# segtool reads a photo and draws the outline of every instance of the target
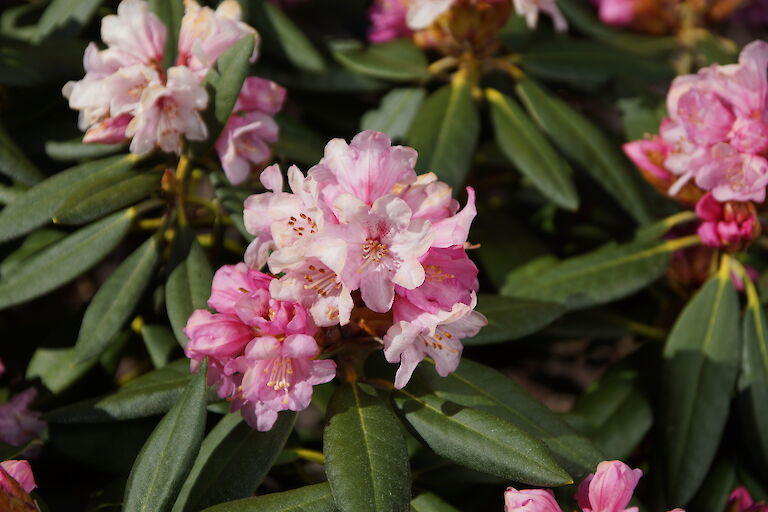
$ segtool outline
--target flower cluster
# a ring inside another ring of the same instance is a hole
[[[199,141],[208,139],[208,130],[200,114],[208,106],[208,94],[201,83],[222,53],[243,37],[253,37],[256,43],[250,61],[256,60],[258,52],[258,35],[254,29],[240,21],[240,7],[236,0],[224,0],[216,10],[200,6],[193,0],[184,0],[185,12],[181,23],[178,42],[178,57],[175,65],[166,70],[162,66],[166,45],[167,29],[160,19],[152,13],[146,0],[124,0],[118,5],[117,14],[102,19],[101,36],[108,48],[100,50],[94,42],[87,47],[84,57],[85,78],[67,83],[62,90],[71,107],[79,112],[79,127],[85,131],[84,142],[117,143],[130,139],[130,152],[143,154],[158,148],[166,152],[180,154],[184,140]],[[261,163],[269,157],[268,143],[277,141],[277,127],[272,117],[282,106],[286,92],[273,82],[251,76],[244,84],[234,112],[216,144],[226,174],[233,183],[241,183],[248,175],[248,162]]]
[[[744,47],[737,64],[705,67],[696,74],[681,76],[674,80],[667,97],[668,117],[663,120],[659,134],[650,139],[626,143],[624,150],[652,184],[689,205],[697,201],[696,210],[703,222],[699,232],[705,245],[739,249],[761,232],[753,203],[764,203],[768,181],[768,74],[768,43],[755,41]]]
[[[554,0],[375,0],[370,10],[371,26],[368,37],[371,42],[382,43],[400,37],[411,37],[414,33],[427,30],[453,9],[469,8],[480,11],[490,9],[499,4],[508,9],[509,3],[513,6],[516,13],[525,18],[529,27],[533,28],[537,25],[540,12],[544,12],[552,17],[556,30],[563,31],[567,29],[567,23]],[[487,24],[491,22],[499,23],[498,28],[505,22],[506,16],[499,20],[481,20]],[[479,25],[475,30],[482,30],[483,26]],[[466,17],[467,13],[463,11],[461,17]]]
[[[327,341],[354,329],[374,338],[382,337],[386,360],[400,364],[394,385],[400,389],[407,383],[416,365],[427,356],[432,357],[441,376],[456,369],[462,349],[461,339],[476,334],[487,320],[475,311],[478,271],[464,250],[470,226],[475,214],[474,191],[467,187],[468,203],[462,210],[452,195],[452,188],[430,173],[417,176],[414,170],[417,154],[412,148],[391,145],[390,139],[382,133],[367,131],[356,135],[350,144],[339,138],[327,143],[323,159],[305,175],[296,166],[287,170],[291,192],[283,192],[283,177],[277,165],[269,166],[260,177],[268,192],[249,197],[244,204],[245,226],[255,237],[246,252],[244,264],[220,269],[216,274],[209,306],[219,312],[195,311],[185,329],[190,340],[186,350],[195,368],[204,357],[209,357],[211,381],[217,384],[220,395],[229,399],[251,424],[262,430],[270,428],[279,409],[301,410],[309,404],[312,385],[329,381],[335,374],[333,360],[316,358]],[[275,277],[256,271],[266,263]]]
[[[638,507],[627,508],[642,473],[641,469],[632,469],[621,461],[602,461],[597,467],[596,472],[586,477],[579,486],[576,497],[580,510],[584,512],[638,512]],[[552,491],[543,489],[531,489],[519,490],[509,487],[505,493],[505,512],[563,512],[556,500]],[[669,512],[684,512],[680,508]]]

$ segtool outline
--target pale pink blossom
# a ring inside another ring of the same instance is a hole
[[[126,134],[127,126],[134,117],[130,114],[122,114],[116,117],[110,117],[94,125],[88,129],[83,138],[83,143],[93,143],[114,144],[123,142],[126,138]]]
[[[638,507],[626,508],[632,497],[635,488],[642,475],[642,471],[638,469],[632,469],[621,461],[602,461],[597,467],[596,472],[585,478],[579,486],[577,496],[578,504],[584,512],[638,512]]]
[[[160,19],[150,11],[148,2],[141,0],[122,0],[118,6],[116,15],[110,15],[103,18],[101,26],[101,38],[109,47],[108,52],[113,53],[123,66],[135,64],[152,65],[158,65],[162,60],[165,47],[167,29]]]
[[[697,185],[705,190],[711,190],[715,199],[722,202],[727,201],[750,201],[763,202],[765,198],[765,188],[768,183],[768,160],[761,156],[740,153],[727,143],[719,143],[711,148],[708,155],[710,161],[700,167],[695,177]]]
[[[766,100],[768,93],[768,76],[766,72],[768,65],[768,44],[764,41],[758,40],[750,43],[743,48],[740,54],[738,63],[722,66],[712,66],[714,73],[712,88],[722,97],[727,99],[733,106],[735,113],[740,117],[753,118],[766,121]]]
[[[234,109],[235,112],[246,111],[259,111],[265,114],[272,116],[279,112],[282,108],[286,97],[286,89],[272,81],[258,77],[247,77],[244,82]]]
[[[634,0],[598,0],[599,17],[602,22],[609,25],[620,26],[625,26],[630,24],[634,19]]]
[[[720,100],[719,96],[712,92],[695,89],[690,89],[680,97],[676,113],[676,119],[681,122],[689,139],[696,145],[711,145],[726,139],[736,118],[730,109]]]
[[[257,32],[251,27],[241,21],[241,9],[239,3],[235,0],[225,0],[219,4],[215,11],[208,7],[202,7],[194,0],[184,0],[185,13],[182,19],[179,35],[178,47],[179,51],[177,64],[189,67],[199,79],[203,79],[219,57],[230,47],[244,37],[253,37],[255,42],[254,49],[249,61],[254,62],[258,55],[259,37]]]
[[[457,303],[448,311],[439,311],[433,314],[427,313],[405,300],[398,297],[393,308],[394,324],[387,332],[383,340],[385,357],[391,363],[401,363],[395,378],[395,387],[400,389],[406,385],[418,363],[426,357],[430,357],[435,361],[436,369],[439,375],[446,376],[455,370],[459,363],[463,347],[461,339],[476,335],[488,320],[481,314],[473,310],[476,304],[476,297],[473,292],[470,304]]]
[[[543,12],[551,17],[556,31],[561,32],[566,31],[568,27],[567,22],[557,6],[556,0],[513,0],[517,14],[525,18],[529,28],[535,28],[538,23],[539,12]]]
[[[32,411],[29,407],[37,396],[37,392],[33,387],[11,397],[9,401],[0,406],[0,442],[16,446],[21,446],[34,439],[46,428],[46,423],[42,421],[40,413]]]
[[[188,68],[177,66],[169,69],[166,85],[152,84],[142,92],[141,100],[134,117],[127,127],[126,135],[133,138],[129,149],[134,153],[144,154],[158,147],[165,152],[181,153],[183,138],[194,140],[203,140],[207,138],[207,128],[199,113],[207,107],[208,94]]]
[[[504,494],[505,504],[504,512],[561,512],[561,509],[554,497],[553,491],[541,489],[528,489],[518,490],[512,487],[508,487]]]
[[[30,464],[24,460],[8,460],[0,463],[3,472],[0,472],[0,489],[9,494],[14,493],[11,483],[6,480],[8,476],[17,482],[25,492],[29,493],[37,487],[34,478]]]
[[[441,15],[449,10],[456,0],[411,0],[406,17],[408,27],[414,30],[419,30],[427,28]]]
[[[344,139],[333,139],[326,145],[323,159],[308,171],[308,176],[317,182],[324,199],[329,206],[334,207],[334,201],[341,194],[348,193],[353,195],[370,206],[378,199],[396,191],[396,188],[413,183],[416,179],[414,168],[417,158],[417,152],[408,146],[392,146],[390,138],[382,133],[368,130],[357,134],[348,145]]]
[[[739,117],[733,125],[730,137],[730,144],[739,152],[750,154],[760,154],[768,151],[768,124],[759,119]]]
[[[451,8],[459,0],[411,0],[406,15],[406,25],[413,30],[419,30],[426,29]],[[551,16],[557,31],[563,31],[567,29],[567,23],[556,4],[555,0],[500,0],[504,1],[512,1],[517,14],[525,18],[529,27],[534,29],[537,25],[540,10]]]
[[[411,36],[413,32],[406,23],[406,17],[408,10],[408,6],[406,0],[374,0],[369,12],[371,23],[368,33],[368,38],[371,43],[384,43],[397,38]]]

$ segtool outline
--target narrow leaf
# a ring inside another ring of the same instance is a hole
[[[444,378],[439,376],[434,369],[434,362],[428,361],[419,366],[416,371],[418,378],[431,388],[441,399],[484,411],[507,421],[543,442],[558,462],[574,476],[582,476],[592,471],[604,456],[588,439],[580,435],[557,415],[535,399],[508,377],[491,368],[463,358],[457,370]]]
[[[352,382],[339,387],[331,399],[328,411],[328,424],[324,431],[325,468],[335,501],[340,510],[347,512],[365,511],[408,511],[410,499],[410,469],[406,444],[399,420],[369,386]]]
[[[695,493],[703,481],[715,456],[728,416],[730,402],[734,389],[740,354],[740,340],[738,314],[739,306],[738,295],[731,282],[729,262],[726,255],[718,274],[712,277],[687,305],[675,323],[664,350],[664,368],[667,480],[668,501],[675,506],[685,506]]]
[[[11,138],[1,124],[0,127],[0,173],[27,185],[32,185],[42,180],[44,176],[38,168],[26,157],[22,151]]]
[[[616,144],[612,144],[598,128],[583,115],[574,110],[563,100],[545,91],[530,79],[520,79],[515,87],[517,93],[534,119],[560,149],[581,165],[624,208],[640,223],[647,223],[651,218],[648,207],[642,195],[638,176],[619,152]]]
[[[537,439],[506,420],[480,409],[471,408],[441,397],[430,390],[429,386],[414,376],[407,388],[393,393],[394,403],[406,421],[426,444],[439,455],[458,464],[507,479],[538,486],[556,486],[571,483],[572,479],[552,458],[544,444]]]
[[[58,241],[67,235],[65,232],[51,229],[42,228],[30,233],[19,248],[14,251],[4,258],[0,264],[0,277],[9,277],[28,260],[36,254]]]
[[[510,98],[493,89],[488,89],[485,94],[490,103],[496,142],[506,156],[531,182],[540,192],[559,206],[568,210],[575,210],[578,206],[578,197],[571,176],[572,170],[566,161],[560,157],[522,109]]]
[[[196,458],[204,434],[206,413],[206,365],[202,365],[178,402],[163,418],[152,433],[136,459],[127,482],[123,506],[124,510],[148,512],[166,510],[173,502]]]
[[[480,129],[479,118],[472,96],[470,84],[465,73],[457,73],[450,84],[434,92],[422,105],[413,122],[408,137],[411,144],[419,153],[418,168],[434,172],[443,180],[455,188],[460,187],[464,182],[469,171]]]
[[[122,155],[86,163],[70,168],[55,175],[38,184],[24,193],[5,208],[0,214],[0,243],[23,235],[51,221],[54,214],[69,196],[82,188],[88,187],[92,183],[105,177],[121,173],[132,167],[137,160],[136,155]]]
[[[42,382],[52,393],[57,394],[61,393],[78,380],[91,368],[96,364],[96,360],[76,364],[74,356],[75,352],[73,347],[56,349],[40,347],[35,350],[26,372],[26,379],[31,380],[39,377]]]
[[[111,338],[121,329],[132,313],[152,277],[152,272],[158,260],[158,244],[155,237],[151,237],[124,261],[104,283],[94,296],[86,310],[75,347],[76,360],[80,362],[97,357],[106,349]]]
[[[338,508],[335,507],[329,484],[322,483],[307,486],[292,490],[229,502],[207,508],[202,512],[336,512]]]
[[[25,302],[45,294],[70,281],[89,269],[107,255],[122,239],[130,227],[134,213],[130,209],[112,215],[81,229],[45,249],[29,260],[14,273],[0,280],[0,309]]]
[[[424,493],[415,498],[411,503],[411,512],[459,512],[457,509],[448,504],[432,493]]]
[[[393,139],[402,139],[406,136],[416,114],[425,96],[425,90],[421,88],[398,88],[387,93],[382,99],[379,107],[364,114],[361,120],[361,130],[373,130],[385,133]]]
[[[326,67],[322,56],[301,30],[281,9],[267,1],[262,1],[254,3],[255,15],[251,17],[255,22],[256,27],[265,39],[269,39],[273,44],[264,46],[268,49],[279,48],[281,52],[295,67],[308,72],[322,72]]]
[[[150,357],[155,368],[159,368],[163,367],[168,363],[171,353],[178,347],[178,343],[172,331],[164,325],[143,325],[141,329],[141,334]]]
[[[55,33],[62,36],[70,36],[77,35],[83,26],[87,24],[103,0],[52,0],[46,9],[37,25],[37,29],[34,38],[37,43]]]
[[[47,141],[45,144],[45,152],[53,160],[64,162],[70,162],[84,160],[91,160],[106,157],[124,149],[126,144],[109,144],[87,143],[82,142],[82,138],[78,138],[65,141]]]
[[[533,300],[512,298],[486,294],[479,294],[477,310],[485,315],[489,322],[477,335],[461,340],[464,346],[500,343],[520,338],[536,332],[543,328],[562,315],[567,309],[564,305],[556,302],[544,302]]]
[[[257,431],[244,422],[238,412],[224,416],[202,443],[197,459],[185,482],[171,512],[196,512],[210,506],[228,501],[252,496],[272,466],[293,429],[297,414],[290,411],[279,413],[278,419],[270,431],[264,432]]]
[[[375,78],[396,81],[408,81],[424,79],[428,76],[427,59],[423,52],[408,39],[396,39],[386,43],[370,45],[366,48],[357,40],[349,40],[339,40],[331,42],[330,49],[335,59],[344,67],[352,72]]]

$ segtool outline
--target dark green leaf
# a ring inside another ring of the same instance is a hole
[[[296,414],[290,411],[279,413],[278,420],[268,432],[259,432],[245,423],[238,412],[226,415],[203,441],[196,461],[180,492],[171,512],[196,512],[210,506],[228,501],[252,496],[270,469],[285,443],[294,426]]]
[[[496,141],[501,150],[520,172],[524,174],[542,194],[564,209],[571,210],[577,209],[579,201],[571,176],[572,170],[566,161],[560,157],[522,109],[510,98],[493,89],[488,89],[485,94],[490,103]]]
[[[101,355],[110,340],[123,326],[130,316],[144,292],[152,276],[154,268],[158,260],[158,243],[155,237],[151,237],[127,258],[104,283],[95,295],[86,310],[75,347],[75,356],[78,363]]]
[[[37,25],[34,39],[38,42],[46,38],[55,33],[56,35],[67,36],[77,35],[83,27],[88,23],[103,0],[52,0],[46,9]]]
[[[186,477],[193,465],[201,444],[205,428],[206,410],[206,364],[200,368],[180,399],[164,417],[152,433],[139,454],[132,469],[127,483],[123,506],[125,510],[146,512],[167,510],[174,501]]]
[[[181,228],[178,233],[173,247],[177,263],[170,273],[165,288],[166,307],[170,321],[177,339],[182,346],[186,345],[187,339],[183,331],[188,319],[194,310],[206,308],[211,289],[212,271],[205,252],[195,239],[195,234],[190,228]]]
[[[124,237],[131,225],[135,213],[130,209],[115,214],[82,228],[37,254],[22,266],[12,275],[7,276],[0,280],[0,309],[25,302],[45,294],[70,281],[89,269],[109,253]]]
[[[111,144],[83,143],[81,137],[66,141],[46,141],[45,146],[46,154],[53,160],[65,162],[85,160],[89,160],[106,157],[124,149],[126,144]]]
[[[265,40],[272,44],[264,46],[269,50],[279,48],[281,53],[295,66],[302,70],[312,72],[321,72],[326,68],[322,57],[298,26],[285,14],[279,8],[267,1],[254,2],[253,8],[255,12],[253,18],[256,27]]]
[[[334,504],[329,484],[322,483],[307,486],[292,490],[229,502],[207,508],[202,512],[336,512],[337,510]]]
[[[0,173],[27,185],[33,185],[41,180],[45,177],[40,171],[24,154],[11,138],[1,124],[0,126]]]
[[[437,496],[431,493],[423,493],[411,501],[411,512],[459,512],[458,510],[443,501]]]
[[[485,315],[489,323],[475,336],[461,340],[465,346],[500,343],[523,337],[536,332],[562,315],[568,309],[561,303],[511,298],[487,294],[480,294],[478,298],[477,310]]]
[[[176,0],[149,0],[149,6],[152,12],[157,15],[168,29],[162,64],[165,69],[175,64],[177,57],[178,41],[182,17],[185,11],[183,2]]]
[[[280,135],[278,140],[274,147],[275,152],[283,158],[303,164],[310,165],[316,164],[323,157],[323,150],[326,140],[319,134],[299,121],[283,115],[277,115],[276,120],[280,128]]]
[[[672,252],[680,248],[680,244],[675,241],[646,240],[619,245],[611,244],[590,253],[558,262],[547,259],[534,260],[535,266],[531,264],[508,275],[507,282],[500,292],[504,296],[528,298],[539,300],[565,303],[569,308],[582,308],[612,301],[629,295],[644,287],[662,275],[668,266]]]
[[[414,120],[408,135],[410,143],[419,153],[418,165],[419,169],[433,171],[443,180],[453,187],[460,187],[464,182],[469,170],[474,150],[479,134],[479,117],[472,97],[471,86],[463,73],[456,73],[451,84],[441,88],[428,97],[421,107]]]
[[[708,474],[700,490],[689,506],[689,510],[704,510],[723,511],[727,510],[727,504],[729,495],[739,484],[737,478],[736,469],[732,461],[725,457],[717,459]]]
[[[559,463],[574,476],[581,476],[591,472],[604,457],[590,441],[573,430],[558,416],[531,396],[508,377],[491,368],[463,358],[457,370],[444,378],[437,375],[432,361],[423,363],[416,370],[417,378],[426,383],[441,399],[484,411],[507,421],[543,442]]]
[[[387,88],[387,82],[354,73],[339,67],[331,67],[320,73],[315,73],[281,69],[260,64],[257,69],[258,75],[272,80],[290,89],[327,93],[346,94],[354,92],[376,92]]]
[[[0,84],[10,86],[17,86],[22,87],[46,84],[56,84],[57,88],[70,79],[78,79],[83,77],[83,55],[86,45],[85,41],[68,39],[56,40],[49,40],[36,45],[31,45],[0,37],[0,46],[3,50],[0,54]]]
[[[410,469],[406,444],[399,420],[368,385],[351,383],[339,387],[331,399],[328,410],[328,424],[325,428],[323,441],[326,473],[337,505],[343,512],[372,511],[408,511],[410,499]]]
[[[44,385],[54,394],[59,394],[75,382],[96,364],[97,360],[76,364],[74,356],[74,348],[51,349],[41,347],[35,351],[27,368],[26,377],[29,380],[39,377]]]
[[[701,485],[714,458],[727,419],[737,373],[741,344],[738,315],[739,305],[738,295],[731,282],[729,261],[725,258],[718,274],[712,277],[686,306],[674,325],[664,351],[664,363],[667,484],[669,503],[675,506],[685,506]]]
[[[361,130],[373,130],[385,133],[393,139],[403,139],[406,135],[419,108],[425,96],[425,90],[421,88],[398,88],[387,93],[382,99],[379,107],[364,114],[361,120]]]
[[[548,486],[564,485],[572,482],[571,477],[554,461],[543,443],[520,428],[497,416],[480,409],[471,408],[441,397],[430,390],[428,386],[415,375],[406,389],[393,392],[394,402],[405,420],[428,446],[439,455],[455,463],[483,472],[531,485]]]
[[[134,155],[122,155],[75,166],[59,173],[45,180],[27,191],[5,208],[0,214],[0,242],[12,239],[25,234],[49,222],[58,208],[74,193],[106,177],[123,173],[132,167],[139,158]]]
[[[144,325],[141,329],[141,334],[150,357],[155,368],[159,368],[163,367],[168,363],[170,355],[178,345],[176,338],[172,331],[168,328],[162,325]]]
[[[423,52],[408,39],[397,39],[386,43],[369,45],[366,49],[357,39],[339,40],[330,42],[330,50],[336,60],[344,67],[350,71],[375,78],[396,81],[409,81],[425,79],[428,75],[427,60]]]
[[[619,100],[618,105],[622,112],[622,118],[626,140],[637,140],[642,139],[649,135],[657,133],[662,120],[666,114],[666,107],[664,102],[660,101],[654,104],[650,104],[650,101],[641,97],[636,97]]]
[[[9,277],[27,261],[37,253],[64,237],[67,233],[57,230],[42,228],[31,233],[24,241],[21,246],[6,257],[0,264],[0,277]]]
[[[516,86],[516,91],[531,115],[557,146],[582,166],[610,194],[641,224],[650,220],[649,209],[641,193],[639,181],[635,171],[629,167],[624,157],[596,126],[583,115],[575,110],[566,102],[546,91],[530,79],[521,79]]]
[[[161,173],[151,172],[137,173],[129,170],[122,173],[106,177],[94,182],[88,187],[81,188],[70,196],[56,211],[53,219],[55,223],[67,225],[80,225],[99,218],[118,209],[131,205],[146,197],[160,187]]]

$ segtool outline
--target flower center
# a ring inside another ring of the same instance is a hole
[[[434,265],[424,265],[425,275],[426,280],[430,280],[435,281],[442,282],[449,279],[453,279],[456,277],[454,274],[450,274],[443,271],[440,266]]]
[[[430,347],[437,350],[443,350],[446,346],[447,340],[451,340],[453,336],[449,331],[436,328],[434,335],[430,336],[426,335],[419,335],[422,341],[426,347]],[[451,353],[455,353],[458,351],[453,348],[447,347]]]
[[[304,213],[300,213],[298,218],[292,215],[287,222],[295,234],[301,237],[307,234],[313,234],[317,232],[318,227],[316,221]]]
[[[337,275],[333,272],[323,267],[317,267],[313,265],[309,265],[307,273],[303,276],[306,283],[303,288],[306,290],[314,290],[320,297],[326,297],[332,292],[341,288],[342,284],[338,280]]]
[[[271,366],[267,366],[264,370],[265,374],[269,373],[269,379],[266,385],[276,391],[285,390],[286,395],[291,385],[292,376],[293,374],[292,359],[288,357],[278,357],[273,360]]]

